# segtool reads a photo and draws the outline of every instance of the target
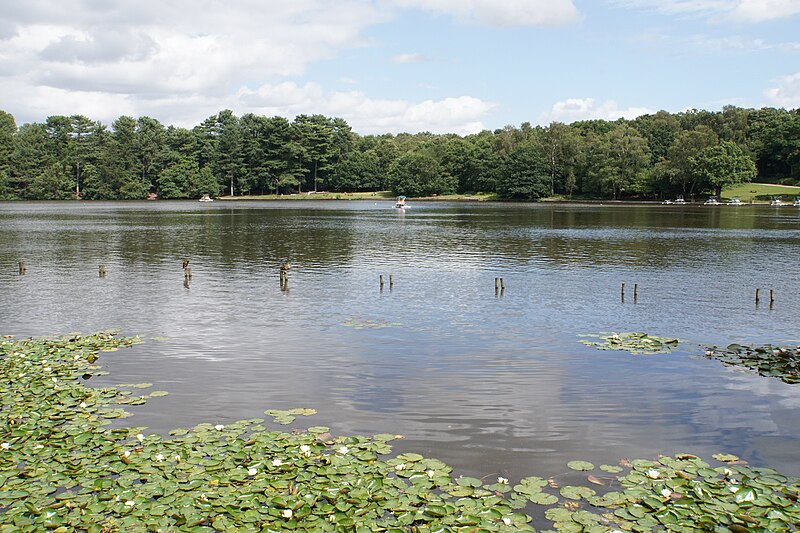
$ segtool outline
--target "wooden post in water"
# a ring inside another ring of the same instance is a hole
[[[389,275],[389,285],[390,291],[393,287],[393,276],[391,272]]]
[[[107,273],[107,272],[106,268],[104,264],[100,264],[98,270],[100,279],[101,278],[105,278]]]
[[[760,288],[757,288],[755,294],[755,301],[756,307],[759,303],[760,299]]]
[[[634,286],[634,304],[636,304],[638,299],[638,283],[635,283]]]
[[[621,285],[621,299],[622,303],[624,303],[625,295],[625,284],[624,281]]]
[[[25,275],[27,270],[27,269],[26,265],[24,261],[19,261],[19,275]]]
[[[500,278],[500,282],[501,292],[505,290],[505,287],[504,278]]]
[[[192,278],[192,272],[191,268],[188,268],[188,267],[184,269],[185,279],[186,280],[191,280]]]
[[[774,301],[773,289],[771,287],[770,292],[770,308],[772,308]]]
[[[280,266],[280,280],[281,290],[285,291],[288,290],[288,277],[290,268],[290,264],[288,260],[284,260]]]
[[[382,274],[380,276],[379,274],[379,279],[380,287],[381,291],[384,287],[384,278]]]
[[[189,263],[189,259],[188,257],[184,257],[183,260],[183,268],[185,269],[188,267]]]

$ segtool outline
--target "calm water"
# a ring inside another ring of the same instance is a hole
[[[221,423],[258,416],[270,408],[315,407],[320,413],[300,423],[330,426],[335,434],[392,432],[406,436],[395,447],[442,458],[466,475],[556,475],[572,458],[614,463],[621,458],[687,452],[708,456],[721,451],[739,454],[753,463],[800,475],[800,387],[738,371],[701,357],[698,343],[800,343],[798,283],[800,276],[800,209],[766,207],[519,205],[416,203],[403,214],[384,202],[217,203],[190,202],[112,203],[0,203],[0,333],[22,336],[117,328],[149,340],[144,344],[100,359],[110,376],[94,380],[97,385],[148,381],[171,394],[134,408],[135,416],[126,422],[160,432],[201,422]],[[692,341],[673,355],[641,356],[595,350],[580,344],[578,334],[638,330]],[[278,265],[286,257],[293,263],[288,292],[280,291]],[[190,256],[194,280],[185,288],[182,257]],[[503,276],[507,290],[496,296],[493,278]],[[26,277],[16,274],[20,258],[29,265]],[[107,264],[108,278],[98,279],[98,264]],[[754,306],[754,291],[761,287],[762,304]],[[626,302],[620,302],[620,283],[628,287]],[[768,288],[775,288],[775,306],[769,307]],[[633,303],[633,283],[639,284],[639,299]],[[388,326],[355,328],[354,323]],[[387,279],[381,292],[378,275]]]

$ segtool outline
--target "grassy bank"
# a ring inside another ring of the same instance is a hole
[[[745,183],[723,189],[722,194],[723,199],[729,199],[737,196],[742,202],[751,203],[767,203],[771,200],[773,196],[782,196],[784,201],[792,201],[795,196],[800,196],[800,187],[777,185],[758,183]]]
[[[340,192],[314,192],[274,195],[276,194],[260,195],[234,196],[225,196],[219,197],[219,200],[230,201],[253,200],[371,200],[375,201],[384,200],[393,200],[397,197],[390,191],[381,191],[377,192],[354,192],[350,193]],[[409,200],[418,201],[434,200],[447,201],[482,201],[497,200],[496,195],[479,193],[474,195],[466,194],[454,194],[409,198]]]

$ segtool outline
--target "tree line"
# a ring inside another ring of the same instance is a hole
[[[695,110],[673,113],[663,111],[631,120],[592,120],[536,126],[527,123],[465,136],[442,134],[357,135],[344,119],[302,114],[293,119],[246,114],[240,117],[226,109],[190,129],[164,125],[154,118],[121,116],[109,126],[81,115],[51,116],[41,123],[27,123],[18,127],[12,115],[0,110],[0,199],[63,199],[76,198],[106,200],[196,198],[203,194],[245,195],[318,191],[346,192],[387,190],[413,197],[459,193],[494,193],[505,199],[535,199],[557,195],[586,198],[653,198],[718,194],[725,185],[753,180],[794,185],[800,183],[800,111],[769,108],[751,109],[727,106],[720,112]]]

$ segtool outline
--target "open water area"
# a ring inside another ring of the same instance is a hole
[[[394,433],[405,437],[393,443],[396,451],[413,451],[444,460],[463,475],[519,477],[563,473],[569,460],[584,459],[597,464],[683,452],[708,457],[717,452],[733,453],[752,463],[800,476],[800,387],[705,359],[701,344],[800,344],[800,209],[790,207],[534,204],[413,202],[403,211],[384,201],[158,202],[124,203],[0,203],[0,334],[39,336],[120,328],[124,335],[140,335],[145,343],[101,356],[99,363],[111,374],[88,381],[96,386],[146,382],[171,394],[132,408],[126,423],[164,434],[172,428],[261,417],[266,409],[315,408],[319,414],[296,421],[295,427],[325,425],[336,435]],[[642,355],[600,350],[581,344],[581,335],[635,331],[683,340],[672,354]],[[278,265],[287,258],[291,264],[288,290],[281,290]],[[182,258],[189,257],[193,280],[185,286]],[[504,279],[505,291],[495,292],[495,277]],[[28,265],[24,276],[17,274],[20,259]],[[106,265],[107,277],[98,277],[99,264]],[[754,303],[755,289],[761,288],[761,304]]]

